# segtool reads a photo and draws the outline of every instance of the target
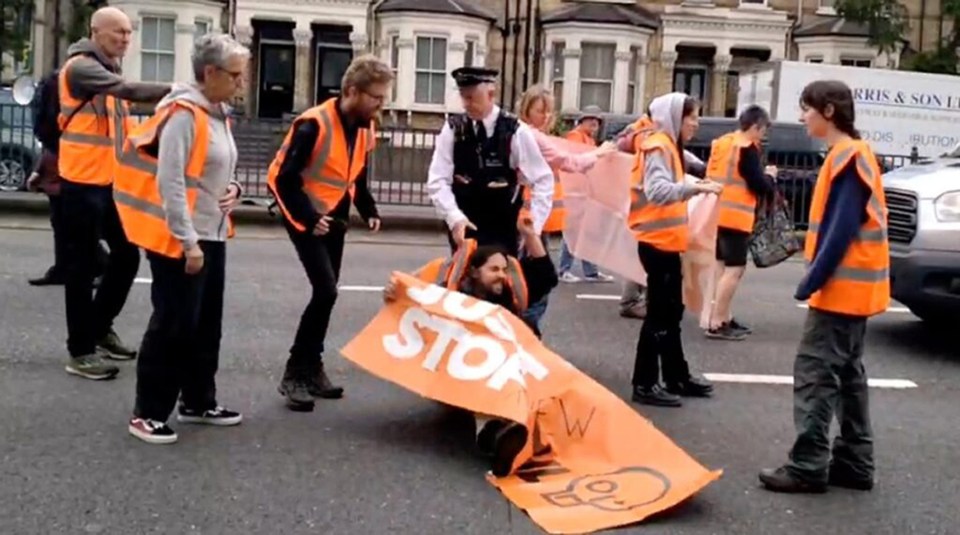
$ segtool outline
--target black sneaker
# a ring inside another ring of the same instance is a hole
[[[106,352],[105,357],[114,360],[131,360],[135,358],[137,354],[137,350],[129,348],[124,344],[115,331],[112,328],[104,337],[97,341],[97,347]]]
[[[666,388],[667,392],[678,396],[691,397],[710,397],[714,389],[714,385],[704,378],[700,378],[692,376],[685,381],[680,383],[667,383]]]
[[[129,421],[128,430],[130,434],[143,441],[152,444],[171,444],[176,442],[178,438],[176,432],[171,429],[166,423],[154,420],[137,418],[133,418]]]
[[[739,322],[735,318],[731,318],[731,319],[728,323],[729,327],[733,330],[742,332],[745,334],[752,334],[753,331],[750,327]]]
[[[242,414],[219,406],[211,409],[201,411],[189,409],[180,405],[177,417],[178,422],[210,425],[219,426],[233,426],[242,423]]]
[[[649,405],[665,407],[682,407],[682,402],[680,397],[671,393],[666,390],[658,383],[650,387],[635,386],[632,393],[632,400],[639,403]]]
[[[746,333],[742,331],[734,330],[729,322],[717,328],[712,328],[705,331],[706,337],[712,339],[734,341],[743,341],[746,337]]]
[[[35,286],[64,285],[66,281],[66,278],[62,270],[58,270],[51,266],[44,275],[38,278],[30,279],[28,281],[30,285]]]
[[[497,477],[505,477],[509,474],[516,456],[521,452],[526,443],[528,434],[526,427],[514,422],[509,422],[497,432],[494,441],[493,450],[492,473]]]
[[[317,373],[310,380],[307,385],[309,392],[312,396],[327,399],[338,399],[343,397],[344,389],[340,386],[334,385],[325,372],[323,364],[321,364]]]

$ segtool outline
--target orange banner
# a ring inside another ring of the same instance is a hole
[[[722,471],[708,471],[623,401],[544,346],[521,320],[501,307],[421,281],[404,273],[396,273],[398,300],[383,307],[376,316],[342,351],[345,357],[371,373],[428,398],[471,411],[513,420],[531,428],[527,445],[514,464],[512,475],[499,479],[487,474],[491,483],[549,533],[584,533],[638,522],[689,497],[721,476]]]

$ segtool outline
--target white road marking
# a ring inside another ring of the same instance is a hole
[[[887,308],[886,313],[910,313],[910,310],[908,308],[899,306],[892,306]],[[798,303],[796,306],[799,308],[808,309],[810,306],[806,303]]]
[[[620,300],[621,296],[620,295],[602,294],[576,294],[576,299],[593,300]]]
[[[762,384],[793,385],[793,377],[784,375],[737,374],[715,373],[705,373],[704,376],[709,380],[717,382]],[[877,388],[903,389],[912,388],[917,388],[918,386],[915,382],[905,379],[891,379],[869,378],[868,385]]]
[[[152,284],[152,278],[138,277],[134,279],[134,283],[145,284]]]
[[[383,290],[384,286],[376,286],[354,285],[342,285],[337,288],[342,291],[370,292],[378,292]]]

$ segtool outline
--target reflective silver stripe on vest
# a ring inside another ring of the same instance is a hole
[[[124,120],[125,114],[121,100],[115,98],[113,99],[114,103],[113,118],[115,130],[114,140],[115,154],[118,160],[123,152],[124,141],[126,136],[124,125]]]
[[[508,275],[510,283],[511,291],[518,308],[518,312],[522,312],[526,310],[528,305],[527,301],[528,297],[525,291],[525,282],[520,264],[516,259],[512,257],[508,259]]]
[[[856,236],[855,240],[861,242],[884,242],[887,238],[886,228],[882,227],[879,229],[865,229],[861,228]],[[808,232],[817,233],[820,231],[820,222],[810,222],[808,228]]]
[[[856,238],[857,242],[882,242],[888,239],[887,216],[879,198],[873,193],[874,185],[878,179],[863,154],[858,151],[855,160],[856,169],[868,183],[871,193],[868,202],[868,208],[873,210],[878,218],[879,229],[860,229]],[[840,152],[830,163],[831,169],[835,169],[848,159],[855,148],[851,147]],[[820,221],[811,221],[808,228],[808,232],[819,233]]]
[[[114,189],[113,196],[115,202],[125,205],[134,210],[153,216],[165,221],[166,215],[164,209],[160,206],[136,197],[125,192]]]
[[[124,152],[121,156],[120,161],[123,165],[131,167],[149,174],[155,177],[158,171],[156,164],[145,160],[139,157],[134,148]],[[195,188],[199,187],[200,178],[187,175],[185,175],[185,183],[187,188]]]
[[[651,231],[662,230],[687,225],[687,216],[670,218],[647,222],[638,223],[629,227],[635,231]]]
[[[874,269],[839,266],[831,276],[831,280],[843,280],[855,282],[865,282],[869,283],[876,282],[880,282],[889,279],[889,272],[888,268]],[[811,263],[808,260],[805,265],[809,268]]]
[[[112,140],[107,136],[93,134],[81,133],[70,131],[63,131],[60,139],[70,142],[95,146],[108,147],[114,146]]]
[[[725,208],[745,213],[749,215],[755,215],[755,207],[746,204],[728,200],[724,200],[719,202],[719,206]]]

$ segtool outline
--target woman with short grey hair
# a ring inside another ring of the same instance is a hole
[[[179,397],[178,422],[225,426],[240,424],[242,416],[217,404],[215,377],[218,368],[225,279],[225,242],[232,227],[228,216],[241,195],[241,186],[233,180],[237,161],[237,151],[229,124],[229,100],[241,89],[250,52],[227,34],[206,34],[195,41],[192,58],[195,83],[177,86],[158,104],[154,138],[158,140],[156,179],[170,241],[177,244],[177,254],[146,250],[153,276],[152,301],[154,309],[141,345],[134,416],[129,423],[129,433],[149,443],[165,444],[177,441],[177,434],[165,424]]]

